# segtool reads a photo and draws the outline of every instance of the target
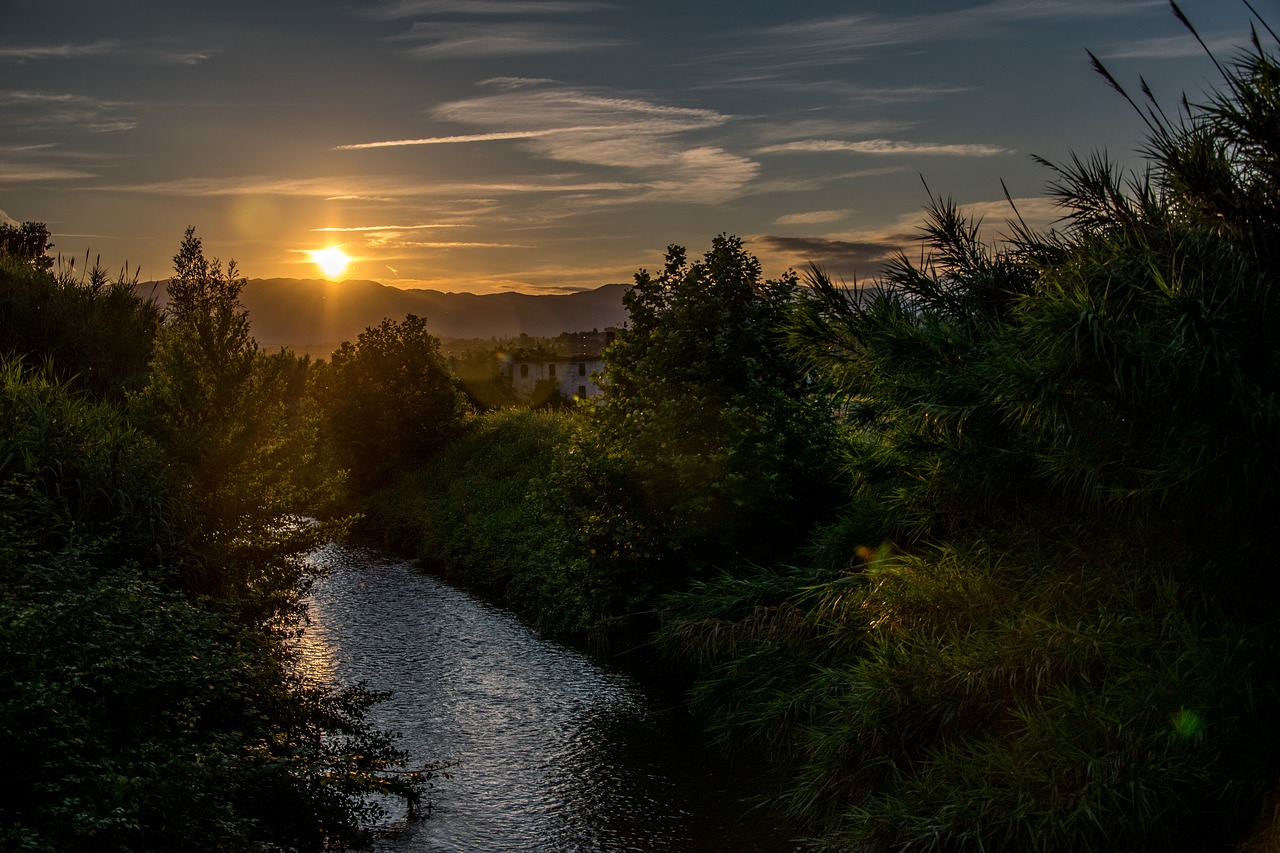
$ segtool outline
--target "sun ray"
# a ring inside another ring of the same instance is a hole
[[[308,254],[311,260],[318,265],[326,277],[332,279],[336,278],[342,274],[352,259],[336,245],[320,250],[309,250]]]

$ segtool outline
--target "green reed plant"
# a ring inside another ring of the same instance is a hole
[[[1060,230],[1040,234],[1015,221],[1004,243],[992,243],[945,198],[930,201],[920,261],[901,255],[875,289],[846,292],[816,268],[809,271],[810,295],[792,323],[792,343],[808,370],[841,388],[853,493],[848,523],[827,526],[811,570],[789,569],[711,583],[667,600],[664,646],[703,667],[693,697],[725,740],[766,748],[787,776],[778,803],[813,827],[819,846],[843,850],[1214,850],[1242,839],[1275,778],[1277,686],[1274,577],[1278,469],[1274,446],[1280,366],[1275,290],[1280,62],[1255,34],[1251,49],[1223,69],[1225,87],[1201,107],[1185,102],[1171,119],[1143,87],[1150,137],[1148,170],[1129,176],[1098,155],[1054,167],[1050,190],[1065,214]]]

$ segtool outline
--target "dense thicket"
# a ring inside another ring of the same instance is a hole
[[[153,343],[160,324],[160,310],[140,298],[123,275],[111,281],[99,266],[75,275],[71,267],[52,272],[44,264],[34,263],[24,254],[8,254],[0,250],[0,272],[4,286],[0,290],[0,357],[9,360],[18,356],[50,361],[55,374],[98,398],[122,401],[126,393],[140,389],[148,380]]]
[[[416,798],[414,777],[384,772],[403,758],[363,717],[375,696],[308,683],[296,669],[286,641],[299,595],[302,550],[327,530],[300,517],[333,487],[311,469],[315,431],[298,402],[305,364],[256,352],[236,299],[239,279],[204,258],[199,241],[188,231],[175,262],[171,315],[158,328],[155,308],[133,297],[124,281],[58,279],[26,258],[0,258],[0,289],[6,300],[0,331],[9,346],[0,369],[0,737],[6,767],[0,805],[0,846],[7,850],[316,850],[363,842],[380,793]],[[136,333],[123,367],[84,343]],[[136,360],[143,353],[152,360],[144,371]]]
[[[824,530],[808,565],[725,575],[670,600],[665,647],[703,667],[695,697],[728,743],[758,745],[788,769],[784,804],[836,849],[957,850],[1228,849],[1246,834],[1276,776],[1275,548],[1280,349],[1274,244],[1280,64],[1256,43],[1230,70],[1222,93],[1171,123],[1154,103],[1144,113],[1152,128],[1148,172],[1127,176],[1098,156],[1056,167],[1051,191],[1067,216],[1062,230],[1043,235],[1016,224],[1006,245],[991,247],[949,201],[931,205],[922,263],[900,256],[875,295],[846,294],[814,269],[811,296],[794,327],[795,349],[810,369],[843,386],[853,495],[844,517]]]
[[[736,237],[720,235],[700,259],[690,263],[683,248],[672,245],[660,275],[641,270],[625,297],[630,322],[608,349],[602,395],[578,411],[574,429],[547,480],[542,498],[556,508],[565,562],[584,561],[579,586],[598,629],[613,621],[627,635],[626,621],[651,609],[655,598],[718,565],[773,559],[788,550],[830,491],[831,477],[823,466],[832,441],[828,400],[784,353],[783,327],[798,295],[795,275],[764,281],[759,263]],[[596,640],[610,643],[606,630]]]

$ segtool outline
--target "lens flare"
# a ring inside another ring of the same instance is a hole
[[[318,265],[327,278],[336,278],[342,274],[352,259],[338,247],[330,247],[322,250],[312,250],[308,252],[311,260]]]

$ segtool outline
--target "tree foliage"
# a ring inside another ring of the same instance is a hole
[[[586,556],[581,585],[601,621],[648,609],[654,597],[713,564],[768,558],[789,546],[821,500],[827,478],[822,465],[830,448],[822,397],[789,360],[783,350],[782,329],[796,295],[795,275],[763,281],[760,265],[738,238],[720,235],[700,260],[690,263],[682,247],[671,246],[660,274],[640,271],[625,299],[631,322],[606,352],[606,374],[601,396],[580,409],[580,424],[549,482],[548,500],[565,508],[571,557]]]
[[[960,850],[1227,849],[1247,832],[1274,777],[1279,746],[1272,722],[1277,704],[1274,564],[1279,473],[1273,438],[1280,415],[1280,329],[1277,325],[1276,248],[1280,61],[1254,37],[1253,49],[1224,70],[1226,86],[1201,107],[1185,103],[1173,120],[1151,97],[1139,110],[1150,127],[1147,170],[1128,175],[1099,155],[1054,165],[1049,191],[1062,207],[1062,228],[1044,234],[1014,222],[1004,243],[993,244],[947,199],[931,199],[920,262],[900,255],[877,288],[851,294],[813,268],[809,293],[792,324],[792,345],[810,370],[842,390],[853,494],[841,520],[826,529],[808,565],[731,573],[668,600],[663,643],[703,669],[697,699],[727,742],[758,744],[788,770],[784,805],[811,823],[830,849]]]
[[[334,533],[333,527],[303,520],[332,500],[340,481],[317,473],[318,422],[302,405],[297,376],[308,364],[287,351],[263,354],[250,334],[249,317],[237,299],[243,284],[232,263],[224,270],[217,259],[205,259],[201,242],[189,227],[174,259],[175,273],[168,286],[170,298],[147,387],[133,398],[135,415],[169,454],[183,492],[187,537],[193,544],[191,583],[197,588],[240,600],[244,606],[265,613],[290,605],[303,570],[300,557]]]
[[[47,226],[40,222],[25,222],[17,225],[0,223],[0,258],[7,257],[15,260],[37,271],[46,272],[52,269],[55,260],[47,254],[53,246]]]
[[[389,319],[362,332],[354,343],[345,341],[317,377],[314,392],[323,409],[328,438],[340,464],[351,469],[353,480],[362,487],[384,484],[396,475],[409,472],[459,430],[466,409],[465,400],[441,353],[439,340],[426,330],[426,320],[410,314],[401,323]]]
[[[382,772],[403,760],[387,738],[363,720],[373,697],[361,690],[334,690],[304,683],[277,638],[257,625],[233,618],[224,607],[182,594],[175,582],[187,552],[172,514],[176,502],[163,448],[129,424],[119,407],[85,400],[73,387],[11,361],[0,370],[0,660],[0,740],[7,762],[0,789],[0,848],[17,851],[242,850],[319,850],[366,841],[371,792],[416,797],[411,777]]]

